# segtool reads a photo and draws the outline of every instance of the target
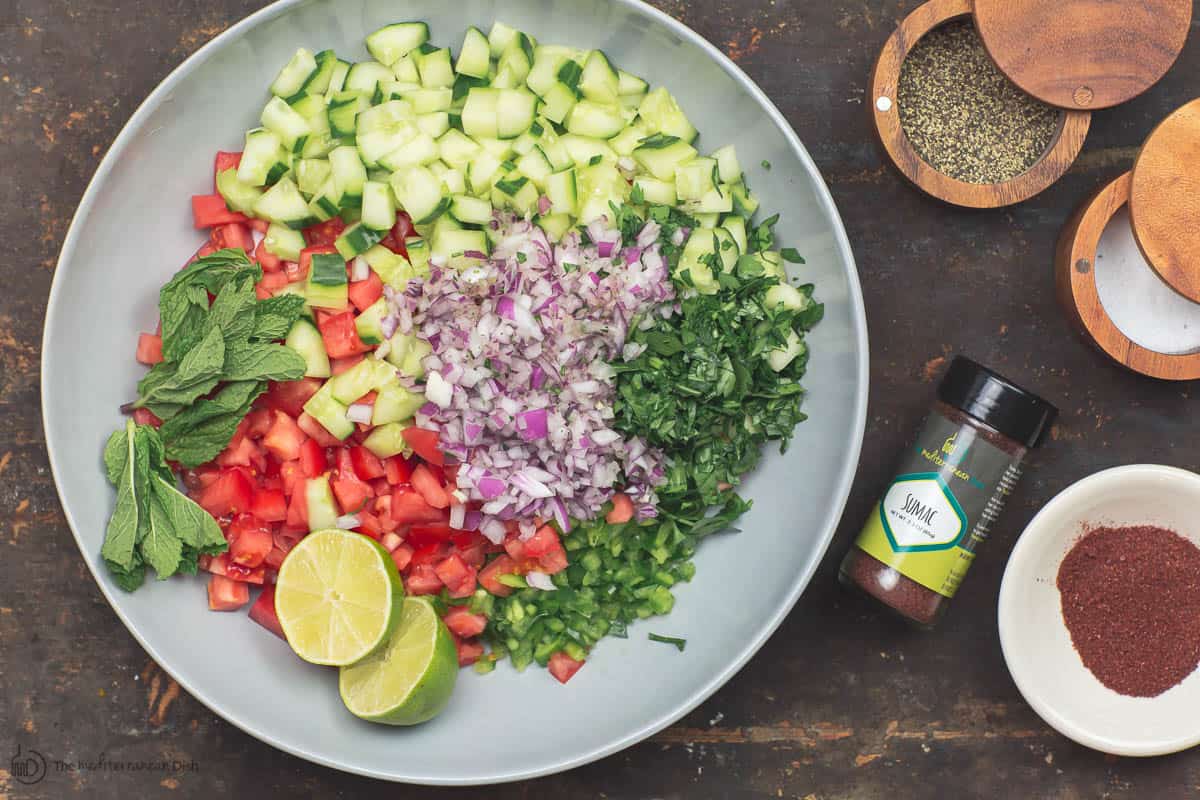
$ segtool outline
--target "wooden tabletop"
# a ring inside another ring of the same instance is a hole
[[[1199,468],[1190,384],[1160,383],[1124,372],[1079,341],[1054,301],[1053,252],[1058,230],[1083,196],[1130,167],[1140,142],[1166,114],[1192,98],[1200,68],[1200,37],[1194,36],[1163,83],[1129,104],[1096,114],[1085,151],[1065,178],[1036,199],[1007,210],[976,212],[947,207],[920,195],[883,162],[869,127],[863,94],[878,49],[915,0],[654,0],[655,4],[701,33],[737,61],[784,112],[820,166],[842,211],[862,275],[871,332],[871,397],[863,457],[845,520],[822,566],[794,612],[746,668],[696,711],[652,739],[598,763],[545,779],[487,790],[491,798],[919,798],[1185,798],[1200,793],[1200,752],[1147,760],[1107,757],[1075,745],[1049,729],[1021,699],[1003,664],[995,624],[996,599],[1007,550],[1026,521],[1057,491],[1094,470],[1137,461]],[[137,105],[172,68],[224,28],[262,5],[261,0],[8,0],[0,14],[0,288],[0,798],[246,797],[477,798],[482,792],[401,787],[339,773],[284,754],[236,730],[179,689],[127,634],[86,570],[60,509],[44,450],[38,395],[42,316],[61,242],[81,194],[104,152]],[[894,459],[930,402],[935,377],[950,355],[967,353],[1059,404],[1064,412],[939,630],[928,635],[910,631],[837,586],[836,566],[892,469]],[[40,752],[49,764],[45,780],[26,787],[8,764],[18,747]],[[141,771],[114,770],[125,761],[151,762]]]

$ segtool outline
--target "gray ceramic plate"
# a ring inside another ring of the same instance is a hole
[[[105,158],[82,201],[63,248],[49,303],[44,339],[43,400],[47,444],[64,509],[84,557],[116,612],[152,657],[205,705],[256,737],[306,759],[369,776],[420,783],[469,784],[514,780],[578,766],[635,743],[681,717],[729,679],[775,630],[811,577],[833,533],[849,489],[861,445],[867,389],[867,342],[863,307],[853,257],[832,200],[808,154],[776,108],[736,66],[686,26],[635,0],[465,0],[453,4],[396,0],[287,0],[251,16],[211,42],[167,78],[136,112]],[[634,626],[628,640],[606,639],[567,688],[536,668],[519,675],[506,665],[484,678],[465,672],[448,711],[426,726],[406,730],[363,724],[344,711],[336,690],[336,672],[304,664],[244,616],[208,612],[202,579],[171,579],[126,595],[111,582],[98,555],[114,496],[102,473],[99,453],[141,371],[132,358],[137,333],[155,326],[157,289],[200,243],[190,223],[189,195],[210,190],[212,154],[240,148],[244,130],[254,125],[275,72],[298,46],[335,49],[344,57],[364,58],[363,35],[397,19],[428,19],[436,42],[458,48],[466,24],[487,28],[497,17],[548,42],[604,49],[620,66],[674,91],[710,149],[734,141],[765,209],[781,211],[780,237],[808,257],[803,275],[817,284],[828,314],[811,339],[808,414],[787,456],[773,453],[746,486],[754,505],[739,534],[713,537],[700,549],[697,579],[681,588],[671,617]],[[686,654],[645,639],[650,630],[688,639]],[[773,165],[769,174],[757,167],[765,158]]]

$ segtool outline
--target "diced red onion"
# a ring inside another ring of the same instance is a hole
[[[454,529],[462,530],[465,522],[466,506],[460,503],[454,503],[450,505],[449,522],[449,526]]]
[[[547,412],[544,408],[517,413],[517,427],[523,438],[527,441],[534,441],[544,438],[547,434]]]
[[[612,256],[615,245],[612,241],[608,241],[597,242],[598,253],[601,258],[608,258]]]
[[[347,514],[338,517],[335,522],[337,528],[345,530],[350,530],[358,527],[361,523],[359,516],[356,514]]]
[[[350,280],[355,282],[365,280],[370,276],[370,267],[366,260],[361,256],[356,256],[352,262]]]
[[[465,250],[463,255],[468,258],[472,258],[481,260],[485,260],[487,258],[487,254],[483,253],[482,251],[476,250]]]
[[[538,197],[538,213],[541,215],[545,215],[551,210],[551,202],[545,194]]]
[[[373,405],[364,403],[354,403],[348,407],[346,414],[347,419],[355,423],[370,424],[373,412]]]
[[[540,571],[535,570],[527,572],[524,576],[526,581],[529,586],[544,591],[553,591],[557,588],[553,583],[549,575]]]

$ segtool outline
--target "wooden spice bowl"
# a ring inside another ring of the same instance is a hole
[[[1060,125],[1042,157],[1023,173],[1005,181],[988,184],[964,182],[935,169],[918,154],[901,124],[898,99],[901,71],[905,60],[920,40],[931,31],[951,21],[973,16],[972,0],[930,0],[910,13],[886,42],[875,65],[871,83],[871,111],[876,131],[888,156],[905,177],[925,192],[948,203],[971,208],[996,208],[1021,202],[1041,192],[1065,174],[1081,150],[1089,128],[1091,115],[1088,111],[1062,110]]]
[[[1189,380],[1200,378],[1200,352],[1173,354],[1161,353],[1142,347],[1119,329],[1103,306],[1098,292],[1095,265],[1100,239],[1112,218],[1130,201],[1133,179],[1131,171],[1109,183],[1084,202],[1064,228],[1058,243],[1055,264],[1057,294],[1061,305],[1071,321],[1084,337],[1116,362],[1135,372],[1164,380]]]

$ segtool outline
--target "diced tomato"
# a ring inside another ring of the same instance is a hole
[[[283,491],[278,489],[266,489],[260,488],[254,494],[250,511],[255,517],[266,522],[281,522],[285,520],[287,515],[287,501]]]
[[[365,359],[365,354],[359,353],[343,358],[334,358],[330,360],[331,374],[334,376],[342,374],[352,368]]]
[[[287,286],[289,282],[286,275],[282,272],[265,272],[262,279],[256,284],[255,288],[258,299],[267,299],[275,295]]]
[[[552,550],[561,547],[558,535],[550,525],[543,525],[537,529],[534,535],[523,542],[525,555],[535,558],[539,558]]]
[[[355,324],[355,315],[351,310],[325,317],[323,321],[319,319],[318,324],[327,353],[331,359],[339,359],[348,357],[371,350],[372,346],[364,343],[359,336]]]
[[[266,240],[265,238],[259,242],[254,252],[254,258],[260,265],[265,272],[276,273],[281,272],[283,265],[283,261],[277,256],[266,249]]]
[[[341,441],[327,431],[321,423],[307,413],[302,412],[296,420],[297,424],[301,430],[323,447],[333,447],[341,445]]]
[[[447,514],[429,505],[419,493],[405,486],[398,486],[392,495],[391,516],[397,523],[404,524],[441,523],[447,519]]]
[[[367,502],[373,495],[369,486],[358,477],[353,466],[350,452],[346,447],[337,451],[337,469],[331,478],[331,487],[340,507],[345,514],[355,513],[364,508]]]
[[[249,602],[249,588],[246,583],[238,582],[214,573],[210,578],[208,590],[209,609],[215,611],[231,611],[239,609]]]
[[[268,569],[278,571],[283,562],[286,557],[287,553],[275,545],[264,559],[263,566]]]
[[[346,228],[345,222],[339,217],[335,217],[304,229],[303,234],[307,243],[311,247],[332,246],[336,240]]]
[[[302,446],[308,438],[292,417],[281,411],[276,410],[272,424],[262,441],[264,447],[283,462],[300,458]]]
[[[404,571],[408,566],[411,561],[414,551],[412,547],[406,544],[400,544],[391,551],[391,556],[399,571]]]
[[[383,282],[379,275],[372,270],[366,280],[350,282],[348,286],[348,296],[350,301],[360,312],[365,310],[377,301],[383,295]]]
[[[217,249],[230,248],[240,248],[248,255],[254,251],[254,244],[250,229],[246,225],[235,222],[213,227],[210,233],[210,241]]]
[[[459,555],[467,564],[477,569],[481,569],[485,565],[487,552],[486,545],[486,541],[480,541],[464,546],[460,544],[457,545]]]
[[[228,208],[224,199],[219,193],[210,195],[192,195],[192,206],[194,222],[194,227],[198,229],[233,223],[244,223],[248,219],[243,213],[232,211]]]
[[[420,464],[413,470],[411,481],[413,488],[419,492],[427,504],[435,508],[442,509],[448,508],[450,504],[450,496],[439,480],[433,475],[425,464]]]
[[[235,514],[249,509],[253,499],[253,484],[243,471],[236,469],[224,469],[214,482],[202,489],[196,501],[199,505],[215,517]]]
[[[265,398],[266,407],[280,409],[294,418],[301,416],[303,412],[303,406],[320,388],[323,381],[316,378],[303,378],[295,381],[277,382],[271,382]]]
[[[243,433],[238,432],[227,447],[216,459],[216,463],[223,467],[252,466],[260,470],[265,468],[265,457],[258,445]]]
[[[564,651],[558,651],[551,656],[549,661],[548,668],[552,675],[556,679],[561,683],[566,684],[580,668],[584,665],[585,661],[579,661],[572,658]]]
[[[161,336],[142,332],[139,336],[136,352],[136,360],[140,363],[149,366],[159,363],[163,361],[163,346]]]
[[[273,421],[273,415],[270,409],[267,408],[255,407],[246,418],[246,433],[253,438],[258,439],[262,437],[270,428]]]
[[[307,507],[306,495],[302,488],[304,483],[297,483],[297,490],[292,494],[288,508],[285,524],[288,528],[308,530]]]
[[[300,448],[299,460],[300,472],[305,478],[315,478],[326,470],[326,460],[324,448],[314,439],[309,438],[304,441]]]
[[[414,565],[404,581],[407,595],[438,594],[443,587],[443,583],[436,573],[432,564]],[[394,561],[396,557],[395,551],[393,557]]]
[[[397,220],[395,224],[381,242],[382,245],[408,259],[407,249],[405,243],[408,238],[414,235],[415,231],[410,216],[402,210],[397,213]]]
[[[516,535],[509,535],[504,541],[503,546],[505,551],[514,561],[519,563],[526,558],[525,543],[519,539]]]
[[[376,540],[381,541],[384,534],[379,518],[374,514],[365,510],[361,510],[357,512],[359,519],[359,525],[355,530]]]
[[[457,636],[464,639],[469,639],[483,633],[487,623],[487,616],[471,613],[466,606],[452,606],[445,615],[443,619],[450,631]]]
[[[274,599],[275,589],[274,585],[266,585],[250,609],[249,618],[282,639],[286,639],[275,610]]]
[[[288,283],[292,283],[302,281],[307,278],[307,270],[303,269],[301,265],[297,262],[289,261],[283,261],[283,271]]]
[[[354,446],[350,451],[353,467],[358,477],[364,480],[369,480],[384,477],[385,469],[383,462],[374,453],[362,446]]]
[[[538,560],[542,571],[550,575],[560,572],[568,566],[568,558],[566,552],[560,545],[541,556]]]
[[[232,561],[229,551],[209,558],[207,563],[201,563],[202,567],[210,573],[243,583],[262,585],[265,581],[265,567],[261,566],[255,567],[249,567]]]
[[[393,532],[386,532],[380,538],[380,542],[382,546],[390,552],[394,550],[404,542],[404,538]]]
[[[258,232],[264,235],[269,231],[270,222],[266,220],[257,218],[250,218],[246,224],[254,231]]]
[[[438,432],[420,428],[413,426],[402,431],[402,436],[404,440],[422,460],[441,467],[445,464],[444,456],[438,445]]]
[[[316,477],[306,475],[303,470],[301,461],[289,461],[279,465],[279,473],[280,485],[285,496],[290,498],[296,490],[298,485],[302,486],[302,481],[309,477]],[[323,451],[317,446],[318,451],[323,455]]]
[[[445,524],[413,524],[410,528],[405,541],[417,548],[422,548],[432,544],[450,541],[455,531]]]
[[[414,550],[412,560],[413,566],[424,564],[435,565],[450,555],[454,549],[448,541],[440,541],[421,546],[413,544]]]
[[[149,425],[156,428],[162,425],[162,420],[147,409],[143,408],[139,408],[132,411],[132,418],[135,423],[139,425]]]
[[[475,663],[484,653],[484,648],[482,644],[477,641],[468,641],[455,637],[455,642],[459,666],[464,667]]]
[[[228,528],[229,554],[233,563],[252,568],[261,565],[265,557],[274,545],[270,527],[251,513],[240,513],[234,519]]]
[[[519,572],[516,562],[509,555],[500,555],[487,564],[479,573],[478,578],[480,584],[491,594],[502,597],[508,596],[513,589],[499,582],[499,576],[507,574],[515,574]]]
[[[631,499],[625,493],[615,493],[612,499],[613,507],[608,513],[605,518],[606,522],[610,524],[621,524],[627,522],[633,518],[634,514],[634,507]]]
[[[411,478],[411,469],[407,461],[401,456],[397,455],[384,460],[383,463],[385,471],[385,476],[389,484],[396,485],[409,482]]]
[[[215,179],[216,175],[228,169],[239,167],[242,156],[242,152],[228,152],[218,151],[215,158],[214,171],[214,192],[215,190]]]

